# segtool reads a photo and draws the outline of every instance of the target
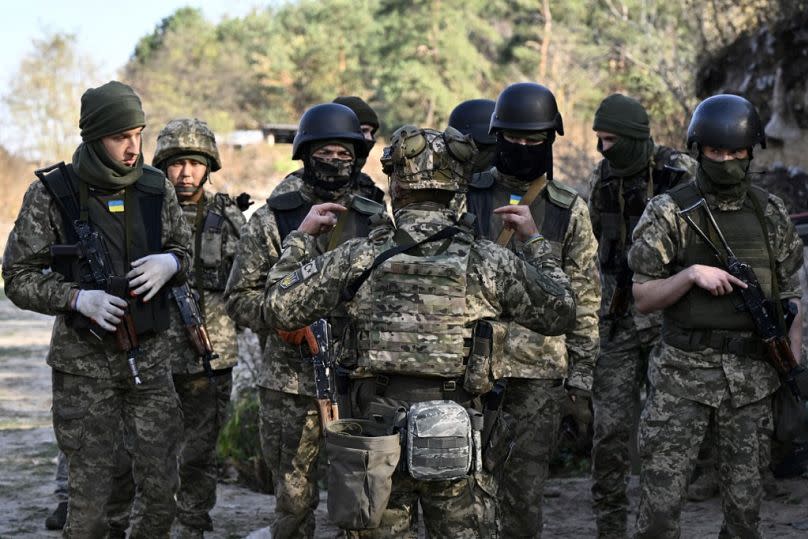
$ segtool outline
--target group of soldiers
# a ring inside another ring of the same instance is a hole
[[[395,131],[380,160],[389,183],[392,216],[385,209],[384,194],[362,170],[381,124],[366,102],[353,96],[313,106],[302,115],[291,153],[304,167],[288,175],[246,222],[242,214],[251,202],[206,189],[221,164],[213,133],[200,119],[172,119],[159,134],[152,167],[143,164],[141,137],[146,117],[132,87],[113,81],[82,95],[79,145],[70,163],[42,169],[28,190],[2,259],[6,294],[18,307],[56,315],[48,363],[53,369],[53,425],[68,477],[64,537],[199,537],[214,527],[209,513],[216,501],[216,441],[230,397],[238,327],[248,327],[261,337],[263,355],[258,380],[261,449],[273,477],[276,505],[273,538],[314,537],[320,454],[327,447],[330,518],[350,537],[408,537],[417,535],[419,515],[429,537],[541,537],[544,486],[558,442],[562,409],[594,409],[593,504],[599,538],[627,537],[631,439],[644,385],[646,396],[639,427],[641,494],[635,537],[678,538],[681,507],[702,439],[714,446],[723,499],[722,537],[760,537],[761,467],[771,432],[770,398],[782,381],[763,357],[763,345],[749,312],[738,307],[736,291],[749,285],[727,272],[690,224],[713,225],[759,277],[770,304],[793,313],[791,330],[777,319],[795,351],[800,351],[799,283],[803,248],[781,200],[752,185],[748,167],[755,147],[766,142],[755,107],[739,96],[717,95],[700,103],[687,130],[690,155],[653,143],[648,115],[640,102],[617,93],[603,99],[592,125],[603,158],[591,174],[589,202],[553,177],[553,145],[565,130],[553,92],[538,83],[512,83],[494,100],[477,99],[458,104],[443,131],[406,124]],[[326,379],[314,375],[311,358],[327,351]],[[311,328],[325,320],[326,340]]]

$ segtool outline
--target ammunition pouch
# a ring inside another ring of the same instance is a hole
[[[388,503],[392,488],[392,477],[399,463],[401,451],[399,434],[390,434],[386,424],[370,420],[346,419],[333,422],[327,428],[325,445],[328,458],[328,500],[327,507],[329,518],[334,524],[344,529],[364,529],[377,528]]]
[[[407,441],[407,465],[410,475],[416,480],[439,481],[460,479],[468,475],[471,469],[474,453],[471,419],[465,408],[455,402],[449,401],[427,401],[413,404],[408,412]]]
[[[471,394],[479,394],[486,393],[493,388],[494,380],[491,370],[494,348],[494,329],[491,322],[484,320],[479,320],[474,327],[471,349],[469,355],[464,376],[463,388]]]

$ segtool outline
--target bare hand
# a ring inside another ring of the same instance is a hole
[[[516,237],[519,241],[525,241],[533,235],[538,233],[538,229],[536,225],[529,207],[525,205],[508,205],[494,209],[493,213],[498,214],[502,217],[504,228],[513,230]]]
[[[323,203],[312,206],[308,213],[297,229],[310,235],[317,236],[332,229],[337,224],[337,214],[348,210],[340,204],[332,203]]]
[[[699,287],[708,291],[715,296],[719,296],[729,294],[733,291],[733,285],[742,288],[748,288],[744,282],[733,276],[721,268],[696,264],[688,268],[692,282]]]

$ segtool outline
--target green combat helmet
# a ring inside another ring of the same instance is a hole
[[[432,129],[421,129],[412,125],[404,125],[392,135],[390,146],[385,148],[381,160],[384,172],[390,177],[391,192],[434,189],[455,192],[465,191],[477,151],[476,147],[470,135],[464,135],[454,128],[449,127],[443,132]]]
[[[169,121],[158,135],[156,148],[152,163],[155,167],[163,169],[172,158],[193,155],[202,155],[208,158],[209,172],[215,172],[221,168],[221,163],[215,137],[212,131],[204,121],[194,118],[182,118]]]

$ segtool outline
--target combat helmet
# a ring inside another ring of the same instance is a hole
[[[169,121],[159,134],[157,139],[157,143],[152,163],[154,167],[161,168],[171,158],[178,155],[201,154],[209,159],[209,171],[214,172],[222,168],[215,136],[205,121],[194,118],[182,118]]]
[[[563,136],[563,122],[553,93],[543,85],[527,82],[510,84],[499,94],[490,122],[489,133],[493,133],[503,130],[530,131],[553,131]]]
[[[736,149],[753,148],[756,144],[760,144],[762,148],[766,147],[764,128],[757,111],[753,104],[744,98],[736,95],[726,94],[720,94],[708,98],[701,102],[695,109],[688,128],[687,147],[691,148],[694,144],[734,150]]]
[[[292,159],[302,159],[304,147],[309,143],[317,141],[339,139],[354,142],[353,146],[357,158],[367,157],[369,151],[362,133],[359,120],[354,112],[346,106],[335,103],[327,103],[313,106],[304,112],[300,120],[298,130],[294,138]]]
[[[465,135],[471,135],[476,144],[496,144],[496,137],[489,133],[489,127],[496,103],[492,100],[488,99],[472,99],[461,102],[453,109],[450,115],[448,124]]]
[[[432,129],[421,129],[413,125],[404,125],[392,134],[390,145],[385,148],[381,160],[384,172],[389,176],[391,190],[418,190],[433,189],[460,192],[465,191],[477,151],[476,145],[470,135],[464,135],[451,126],[443,132]]]

